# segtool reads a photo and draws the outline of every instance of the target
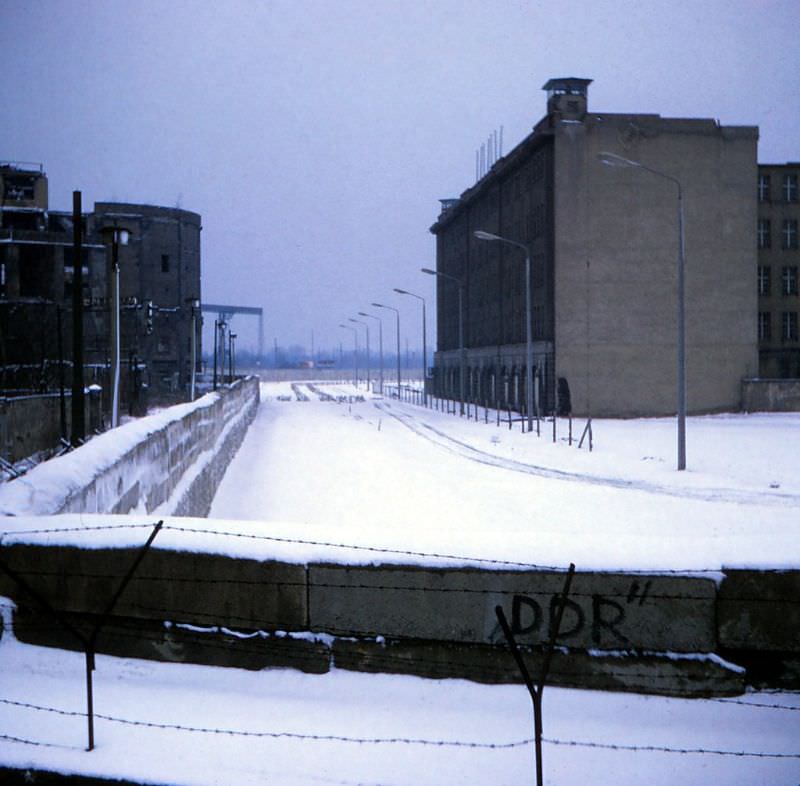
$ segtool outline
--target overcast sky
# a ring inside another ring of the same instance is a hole
[[[428,230],[439,212],[438,199],[457,196],[475,180],[475,150],[502,124],[505,152],[522,140],[545,111],[544,82],[558,76],[590,77],[589,110],[717,118],[724,124],[760,126],[759,162],[800,161],[800,2],[796,0],[540,0],[437,0],[224,0],[0,0],[0,159],[43,163],[49,178],[51,209],[71,209],[71,191],[82,190],[85,207],[103,199],[182,207],[202,214],[202,300],[264,307],[266,341],[310,346],[312,330],[317,348],[348,346],[353,337],[337,325],[378,301],[401,307],[404,332],[413,348],[421,344],[419,303],[391,292],[402,287],[427,297],[432,317],[435,281],[418,270],[434,264],[435,242]],[[246,317],[234,318],[241,346],[256,343]]]

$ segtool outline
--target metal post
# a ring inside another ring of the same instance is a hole
[[[213,361],[214,365],[213,376],[213,389],[215,392],[217,388],[218,378],[217,370],[218,368],[218,333],[219,321],[215,319],[214,326],[214,354]]]
[[[353,318],[348,318],[350,322],[364,326],[366,331],[366,388],[368,393],[370,391],[371,377],[370,350],[369,329],[368,324],[360,320],[357,320]]]
[[[76,447],[84,441],[86,435],[84,377],[83,369],[84,363],[83,346],[84,342],[83,321],[83,276],[82,253],[82,222],[81,191],[73,191],[73,260],[72,325],[73,334],[72,349],[73,368],[72,372],[71,429],[70,439],[72,446]]]
[[[531,265],[531,257],[528,245],[514,240],[480,230],[476,230],[472,233],[478,239],[488,241],[497,241],[511,245],[521,249],[525,254],[525,279],[526,301],[526,394],[527,422],[528,433],[532,433],[533,423],[533,359],[532,326],[531,281],[530,269]],[[537,426],[538,424],[538,412],[537,414]]]
[[[679,240],[678,279],[678,327],[677,370],[678,398],[678,470],[686,470],[686,369],[685,346],[685,246],[682,190],[680,182],[675,180],[678,190],[678,218]]]
[[[597,158],[602,164],[612,167],[641,169],[673,182],[677,188],[678,253],[677,332],[677,447],[677,469],[681,471],[686,469],[686,368],[685,345],[685,242],[683,201],[681,183],[676,177],[616,154],[604,151],[597,154]]]
[[[400,348],[401,344],[400,339],[400,314],[397,308],[377,303],[372,303],[371,306],[394,311],[396,315],[396,342],[397,364],[397,391],[398,400],[400,399],[401,385],[401,352]]]
[[[190,401],[195,401],[196,383],[197,340],[197,300],[194,300],[191,307],[191,361],[190,384]]]
[[[350,325],[340,324],[339,327],[353,331],[354,337],[353,373],[353,381],[354,387],[358,388],[358,376],[357,357],[359,348],[358,341],[358,330]]]
[[[535,685],[517,645],[514,635],[501,606],[496,606],[495,612],[518,668],[528,690],[532,701],[534,717],[536,782],[538,786],[544,786],[543,770],[542,742],[543,730],[542,707],[543,692],[549,672],[550,664],[563,619],[563,615],[575,570],[574,564],[570,564],[555,616],[551,624],[549,640],[545,648],[538,684]]]
[[[422,374],[423,390],[423,405],[427,406],[426,371],[427,367],[426,314],[426,303],[425,298],[414,293],[401,289],[395,288],[394,291],[400,294],[411,296],[422,302],[422,328],[423,350]]]
[[[118,239],[115,233],[112,243],[111,297],[111,371],[112,400],[111,407],[111,428],[119,426],[119,394],[120,372],[120,303],[119,280]]]
[[[533,421],[533,359],[532,328],[531,287],[530,254],[526,246],[525,251],[526,320],[526,391],[527,423],[528,432],[532,431]]]
[[[382,325],[382,321],[379,317],[363,312],[358,312],[360,316],[362,316],[377,320],[379,328],[379,361],[380,367],[379,371],[380,393],[382,396],[384,392],[384,365],[383,348]]]
[[[65,386],[64,363],[63,341],[62,320],[62,310],[60,305],[56,305],[57,329],[57,345],[59,361],[59,405],[60,427],[60,434],[62,442],[66,442],[67,437],[66,420]]]

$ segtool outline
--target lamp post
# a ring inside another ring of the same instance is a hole
[[[357,358],[359,346],[358,343],[358,332],[356,328],[346,324],[340,323],[339,327],[353,331],[354,337],[354,354],[353,358],[354,378],[354,386],[358,388],[358,379]]]
[[[396,315],[396,342],[397,364],[397,376],[398,398],[399,399],[401,395],[401,365],[400,342],[400,314],[398,309],[390,306],[372,302],[371,306],[394,311]]]
[[[187,298],[186,301],[190,308],[191,322],[191,334],[190,353],[191,357],[190,384],[190,401],[195,401],[196,379],[197,339],[197,317],[200,306],[200,301],[196,298]]]
[[[109,226],[101,230],[104,237],[111,245],[111,274],[110,278],[111,290],[110,336],[111,352],[111,382],[112,390],[111,413],[111,428],[119,426],[120,363],[120,300],[119,245],[127,245],[129,237],[129,230],[116,226]],[[82,264],[81,260],[77,260],[75,264]]]
[[[358,312],[359,316],[363,316],[377,321],[379,328],[379,358],[380,370],[379,368],[380,389],[381,395],[383,395],[384,383],[384,366],[383,349],[382,326],[382,321],[379,317],[363,312]]]
[[[608,152],[599,152],[596,157],[603,164],[611,167],[640,169],[670,181],[677,187],[678,256],[677,261],[678,272],[677,295],[677,432],[677,469],[681,471],[686,469],[686,368],[685,345],[685,248],[683,203],[681,182],[673,176],[647,166],[639,162]]]
[[[526,394],[527,424],[528,434],[533,430],[533,404],[534,400],[533,387],[533,360],[531,291],[530,260],[531,256],[529,247],[523,243],[481,230],[476,230],[473,234],[478,239],[486,241],[499,241],[520,248],[525,254],[525,281],[526,303]]]
[[[229,383],[232,384],[234,380],[235,367],[234,354],[236,334],[229,332],[229,350],[228,355],[229,379]]]
[[[459,338],[460,360],[460,415],[464,416],[465,394],[465,369],[466,363],[464,339],[464,330],[463,295],[464,285],[463,280],[452,275],[426,268],[421,268],[421,272],[450,280],[456,283],[458,287],[459,305]]]
[[[399,294],[413,297],[421,301],[422,305],[422,327],[423,349],[422,379],[423,383],[423,403],[426,407],[428,402],[427,395],[426,377],[427,361],[426,323],[426,302],[423,297],[403,289],[395,288],[394,291]]]
[[[368,323],[352,318],[348,318],[348,321],[365,326],[366,332],[366,384],[367,392],[369,392],[371,379],[370,354],[369,328]]]
[[[70,440],[73,447],[78,447],[86,438],[84,371],[84,306],[82,247],[83,241],[82,196],[80,191],[73,191],[73,290],[72,295],[73,317],[73,368],[71,410],[72,419]]]

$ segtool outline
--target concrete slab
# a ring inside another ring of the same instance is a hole
[[[438,570],[399,566],[351,567],[319,564],[308,566],[310,628],[340,635],[380,636],[472,643],[497,643],[504,639],[494,609],[501,605],[521,644],[539,644],[548,639],[551,615],[563,586],[565,574],[554,572],[521,572],[462,569]],[[715,608],[716,587],[712,580],[673,576],[596,573],[576,573],[564,617],[559,642],[575,648],[634,649],[685,652],[710,652],[716,649]]]
[[[720,646],[725,648],[764,651],[800,653],[800,570],[778,571],[725,569],[725,577],[719,589],[718,606],[718,634]]]
[[[115,608],[114,615],[209,625],[226,625],[252,629],[307,630],[307,618],[305,566],[300,565],[231,558],[221,555],[166,551],[153,547],[146,555]],[[28,582],[32,588],[58,609],[77,613],[100,614],[105,610],[138,553],[136,549],[84,549],[16,544],[2,549],[2,559]],[[0,577],[0,593],[20,602],[31,602],[25,592],[6,576]]]

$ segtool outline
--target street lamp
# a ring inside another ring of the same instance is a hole
[[[235,366],[234,355],[235,345],[235,341],[238,335],[229,331],[229,355],[228,359],[229,373],[229,383],[232,384],[234,380]]]
[[[494,234],[477,229],[473,234],[478,239],[486,241],[497,241],[512,245],[524,251],[525,255],[525,280],[526,302],[526,395],[527,423],[528,432],[532,432],[533,422],[533,358],[531,298],[530,263],[530,249],[526,244]]]
[[[107,226],[100,230],[106,242],[111,242],[111,275],[110,279],[111,289],[110,339],[111,349],[111,381],[112,391],[111,414],[111,428],[119,426],[120,365],[120,286],[119,263],[119,245],[128,245],[129,233],[127,229],[117,226]],[[76,266],[82,264],[80,259],[75,261]]]
[[[399,400],[401,395],[401,366],[400,343],[400,317],[399,310],[396,308],[378,303],[373,302],[371,306],[394,311],[396,315],[396,335],[397,345],[396,349],[397,353],[397,384],[398,390],[397,394]]]
[[[686,469],[686,368],[685,345],[685,247],[682,184],[677,178],[633,160],[608,152],[599,152],[596,157],[604,165],[617,168],[629,168],[640,169],[673,182],[677,188],[678,260],[677,327],[677,442],[677,469],[681,471]]]
[[[427,396],[426,375],[427,365],[427,353],[426,330],[426,302],[423,297],[403,289],[395,288],[394,291],[399,294],[413,297],[421,301],[422,305],[422,326],[423,348],[422,380],[423,382],[423,405],[427,406],[428,401]]]
[[[197,342],[197,318],[200,307],[200,303],[199,299],[193,298],[187,298],[186,301],[190,308],[191,322],[191,350],[190,393],[190,401],[195,401],[196,376]]]
[[[340,323],[339,327],[353,331],[354,337],[354,354],[353,358],[354,378],[354,386],[358,388],[358,379],[357,358],[359,346],[358,343],[358,333],[357,328],[341,323]]]
[[[384,366],[383,349],[382,326],[382,321],[379,317],[363,312],[358,312],[359,315],[378,321],[379,331],[379,352],[380,374],[380,389],[381,395],[383,395],[384,381]]]
[[[456,283],[458,287],[459,309],[459,343],[460,365],[460,415],[464,416],[465,392],[465,366],[466,364],[464,338],[464,329],[463,296],[464,284],[463,280],[452,275],[426,268],[421,268],[421,272],[450,280]]]
[[[371,379],[370,358],[370,351],[369,330],[368,323],[352,318],[348,318],[350,322],[356,323],[364,326],[366,330],[366,384],[367,392],[369,392]]]

